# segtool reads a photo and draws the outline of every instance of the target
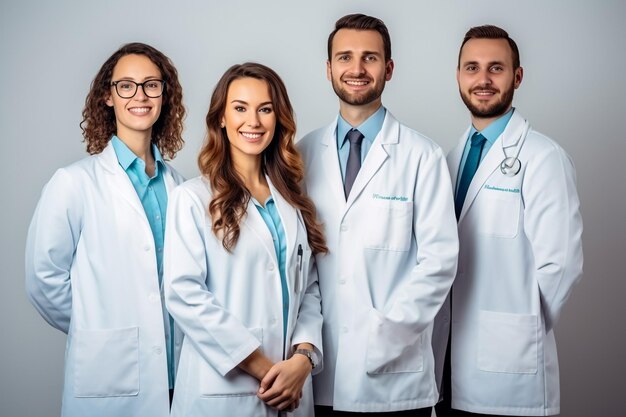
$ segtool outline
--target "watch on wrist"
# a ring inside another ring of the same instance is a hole
[[[315,369],[317,365],[317,360],[316,356],[317,356],[313,350],[305,349],[296,349],[293,354],[299,354],[303,355],[307,357],[311,365],[312,369]]]

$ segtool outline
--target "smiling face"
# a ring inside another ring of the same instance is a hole
[[[138,87],[136,94],[131,98],[122,98],[117,94],[115,87],[111,86],[110,93],[105,100],[108,106],[113,107],[116,119],[116,134],[123,140],[150,139],[153,125],[158,120],[161,110],[163,97],[153,98],[146,97],[142,87]],[[129,80],[139,83],[154,79],[161,80],[161,73],[156,65],[147,57],[143,55],[129,54],[120,58],[113,70],[111,81]]]
[[[491,39],[475,38],[466,42],[461,51],[457,73],[457,79],[461,96],[463,101],[471,112],[473,120],[486,127],[489,123],[508,111],[511,107],[514,93],[521,83],[523,76],[522,68],[513,69],[513,58],[511,49],[506,39]]]
[[[381,95],[384,89],[386,81],[391,79],[393,71],[393,63],[391,59],[385,63],[384,47],[382,36],[377,31],[369,30],[341,29],[336,33],[332,42],[331,58],[327,63],[327,77],[332,83],[333,89],[343,104],[354,106],[370,106],[375,110],[381,105]]]
[[[226,104],[221,122],[222,127],[225,128],[230,145],[230,154],[236,166],[250,159],[259,161],[262,153],[272,141],[276,126],[276,117],[268,85],[266,81],[248,77],[233,80],[228,89]]]

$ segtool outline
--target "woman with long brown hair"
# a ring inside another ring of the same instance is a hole
[[[161,297],[163,241],[168,192],[184,179],[164,161],[182,148],[182,123],[185,113],[177,72],[169,58],[151,46],[140,43],[131,43],[123,46],[104,63],[92,83],[85,105],[81,126],[90,156],[56,172],[44,189],[29,230],[26,251],[26,286],[31,301],[46,321],[68,335],[66,353],[65,383],[61,415],[65,417],[104,417],[117,416],[140,417],[168,417],[170,396],[175,374],[175,346],[181,339],[166,311]]]
[[[283,82],[273,70],[260,64],[247,63],[230,67],[216,85],[206,119],[208,134],[198,158],[201,176],[178,187],[172,195],[167,227],[165,262],[165,291],[167,308],[185,333],[171,416],[276,416],[281,409],[305,416],[313,416],[312,390],[310,374],[321,369],[321,306],[313,254],[327,252],[321,226],[316,223],[315,208],[300,186],[303,175],[303,164],[294,147],[295,124],[293,111]]]

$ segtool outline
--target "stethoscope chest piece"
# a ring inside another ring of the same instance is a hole
[[[516,175],[520,172],[521,168],[521,164],[520,160],[516,157],[508,157],[503,160],[500,165],[500,169],[503,174],[507,176],[512,177]]]

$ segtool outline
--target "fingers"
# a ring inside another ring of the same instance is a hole
[[[264,394],[273,384],[279,374],[278,370],[274,365],[265,375],[261,381],[260,383],[260,387],[258,393],[260,394]],[[265,401],[264,398],[259,397],[262,399]]]

